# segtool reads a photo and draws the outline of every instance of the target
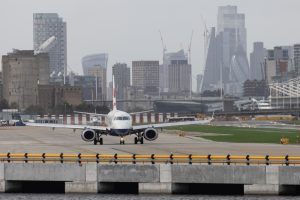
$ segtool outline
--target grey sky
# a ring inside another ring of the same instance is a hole
[[[238,11],[246,14],[246,21],[248,48],[248,54],[252,49],[252,42],[257,41],[263,41],[268,49],[278,45],[289,45],[300,42],[300,31],[299,20],[300,0],[294,0],[214,0],[97,0],[0,0],[0,22],[1,26],[0,49],[1,56],[14,48],[23,49],[32,49],[32,12],[56,12],[67,22],[68,48],[68,65],[77,72],[81,73],[81,58],[88,54],[105,52],[109,53],[109,70],[115,62],[127,62],[131,67],[131,60],[162,59],[162,47],[159,34],[160,29],[162,33],[169,52],[176,51],[183,47],[186,51],[190,38],[190,34],[194,29],[194,35],[192,43],[192,55],[193,75],[202,72],[203,60],[203,33],[204,29],[201,16],[205,19],[208,27],[216,26],[217,21],[217,6],[226,5],[238,5]]]

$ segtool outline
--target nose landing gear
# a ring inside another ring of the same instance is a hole
[[[120,140],[120,144],[123,144],[124,146],[125,142],[125,141],[123,137],[121,137]]]

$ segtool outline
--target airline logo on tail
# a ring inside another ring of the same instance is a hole
[[[117,110],[116,101],[116,88],[115,87],[114,74],[112,78],[113,80],[112,79],[113,83],[113,100],[112,104],[113,106],[113,110]]]

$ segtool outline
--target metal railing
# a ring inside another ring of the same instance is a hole
[[[134,154],[83,154],[68,154],[60,153],[56,154],[46,153],[39,154],[27,153],[7,153],[3,154],[0,154],[0,162],[17,163],[39,162],[44,163],[49,162],[72,163],[85,163],[89,162],[94,163],[112,163],[119,164],[117,163],[148,164],[206,164],[210,165],[217,164],[222,164],[229,165],[233,164],[246,165],[291,165],[300,165],[300,156],[268,156],[270,155],[262,156],[254,156],[248,155],[244,156],[226,155],[181,155],[164,155],[150,154],[146,155]]]

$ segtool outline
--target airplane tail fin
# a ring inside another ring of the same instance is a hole
[[[112,78],[113,85],[113,89],[112,93],[113,91],[112,97],[113,95],[113,100],[112,105],[113,103],[113,110],[117,110],[116,101],[116,90],[115,85],[114,74]]]

